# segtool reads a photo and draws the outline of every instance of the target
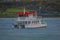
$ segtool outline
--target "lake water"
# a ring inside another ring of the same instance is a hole
[[[44,18],[44,22],[45,22],[49,25],[45,28],[41,28],[29,29],[18,29],[12,28],[13,23],[15,23],[16,19],[14,18],[0,18],[0,40],[60,40],[60,18]]]

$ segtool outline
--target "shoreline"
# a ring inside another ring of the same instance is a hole
[[[60,17],[46,17],[48,16],[44,17],[42,15],[42,18],[60,18]],[[18,18],[16,17],[0,17],[1,18]]]

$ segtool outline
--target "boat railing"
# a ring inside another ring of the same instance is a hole
[[[29,18],[31,17],[18,17],[19,20],[35,20],[40,18],[35,17]]]

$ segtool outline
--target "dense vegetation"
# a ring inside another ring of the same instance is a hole
[[[39,1],[33,1],[29,0],[31,1],[26,1],[14,2],[16,1],[10,2],[4,2],[0,1],[0,17],[16,17],[16,13],[22,11],[23,11],[23,8],[25,5],[26,11],[34,10],[37,10],[38,11],[38,15],[47,16],[60,16],[60,1],[58,0],[53,0],[41,1],[43,0]],[[40,7],[42,8],[39,8]]]

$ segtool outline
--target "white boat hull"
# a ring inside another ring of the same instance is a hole
[[[16,25],[18,26],[14,25],[14,27],[19,29],[24,28],[46,28],[47,26],[47,24],[29,24],[27,25],[22,26],[20,25]]]
[[[28,25],[25,25],[25,28],[44,28],[48,25],[46,24],[32,24]]]

